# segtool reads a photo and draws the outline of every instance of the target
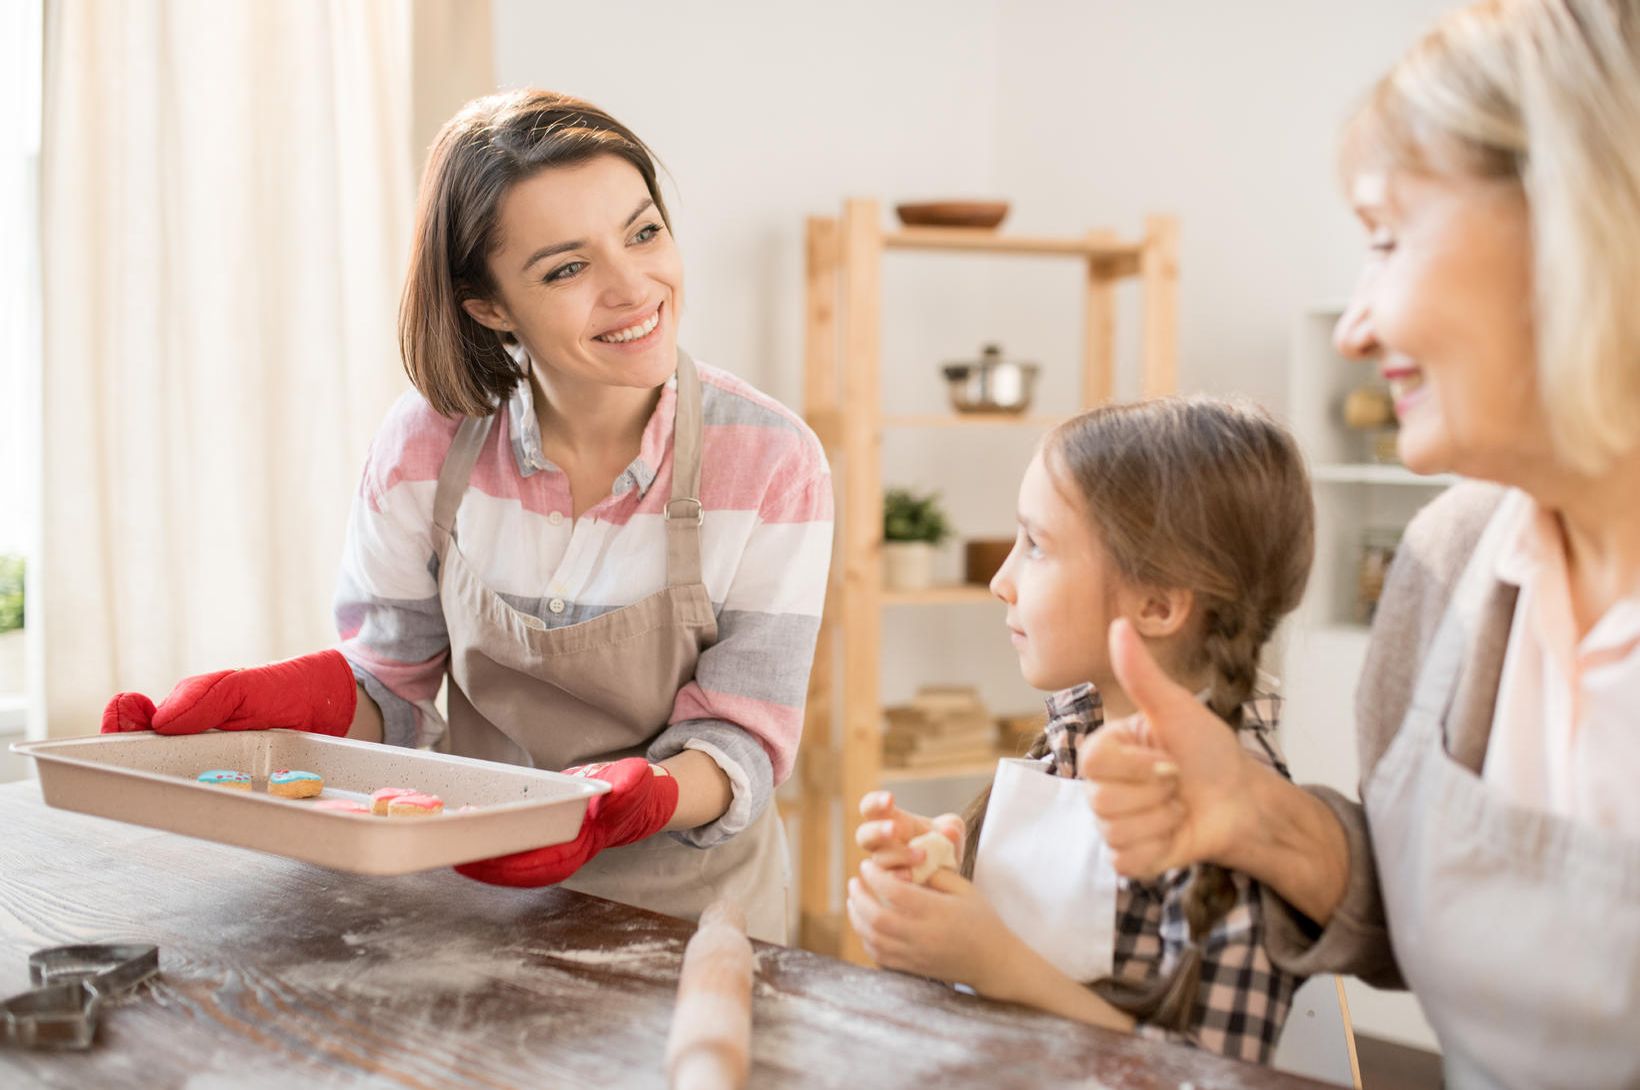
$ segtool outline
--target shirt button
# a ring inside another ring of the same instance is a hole
[[[548,604],[549,611],[555,615],[563,613],[566,607],[565,601],[561,598],[552,598]]]
[[[563,515],[557,511],[553,511],[548,516],[548,521],[550,525],[557,526],[563,522]]]

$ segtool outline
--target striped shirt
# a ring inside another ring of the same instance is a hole
[[[831,555],[833,496],[822,446],[801,419],[782,405],[726,372],[698,365],[702,385],[701,574],[718,619],[719,640],[701,653],[694,678],[677,693],[668,722],[647,749],[655,762],[692,748],[710,755],[732,782],[733,802],[719,821],[674,836],[701,848],[723,841],[758,818],[793,765]],[[670,493],[676,378],[665,386],[643,433],[638,455],[615,480],[611,494],[574,519],[568,477],[544,457],[529,384],[520,382],[479,453],[455,522],[464,557],[508,604],[554,628],[591,620],[665,588],[664,505]],[[383,711],[385,742],[403,746],[431,746],[447,729],[433,702],[444,676],[450,646],[438,589],[431,523],[436,482],[461,418],[439,415],[413,391],[394,404],[373,443],[352,510],[335,604],[342,649],[359,681]]]
[[[1295,992],[1303,978],[1276,968],[1265,949],[1260,886],[1244,874],[1231,872],[1236,901],[1227,915],[1211,928],[1203,943],[1202,973],[1188,1028],[1183,1034],[1140,1023],[1136,1030],[1141,1035],[1182,1042],[1231,1057],[1267,1064],[1274,1053]],[[1182,896],[1191,870],[1180,867],[1150,881],[1120,880],[1117,897],[1113,977],[1148,985],[1176,964],[1191,941]],[[1046,731],[1053,770],[1060,775],[1075,776],[1077,743],[1105,723],[1100,693],[1089,683],[1055,693],[1047,701],[1050,719]],[[1276,741],[1281,697],[1258,692],[1244,704],[1239,740],[1256,758],[1290,778]]]

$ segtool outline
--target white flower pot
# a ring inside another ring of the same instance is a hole
[[[884,582],[887,589],[899,591],[912,591],[926,589],[932,585],[935,547],[928,542],[884,541],[883,546],[884,570]]]

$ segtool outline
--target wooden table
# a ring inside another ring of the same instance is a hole
[[[118,940],[158,943],[163,976],[104,1011],[96,1045],[84,1054],[0,1049],[0,1087],[20,1087],[369,1088],[664,1087],[662,1057],[689,923],[563,890],[510,890],[485,886],[443,871],[390,879],[358,877],[276,857],[44,807],[33,781],[0,786],[0,998],[27,988],[27,954],[51,945]],[[1321,1084],[964,995],[927,980],[861,968],[797,949],[757,944],[751,1087],[958,1087],[1067,1086],[1124,1090],[1194,1087],[1297,1088]]]

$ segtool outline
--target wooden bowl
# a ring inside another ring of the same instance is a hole
[[[992,229],[997,227],[1007,215],[1009,204],[1005,201],[938,201],[918,203],[904,203],[896,205],[896,212],[903,225],[910,226],[935,226]]]

